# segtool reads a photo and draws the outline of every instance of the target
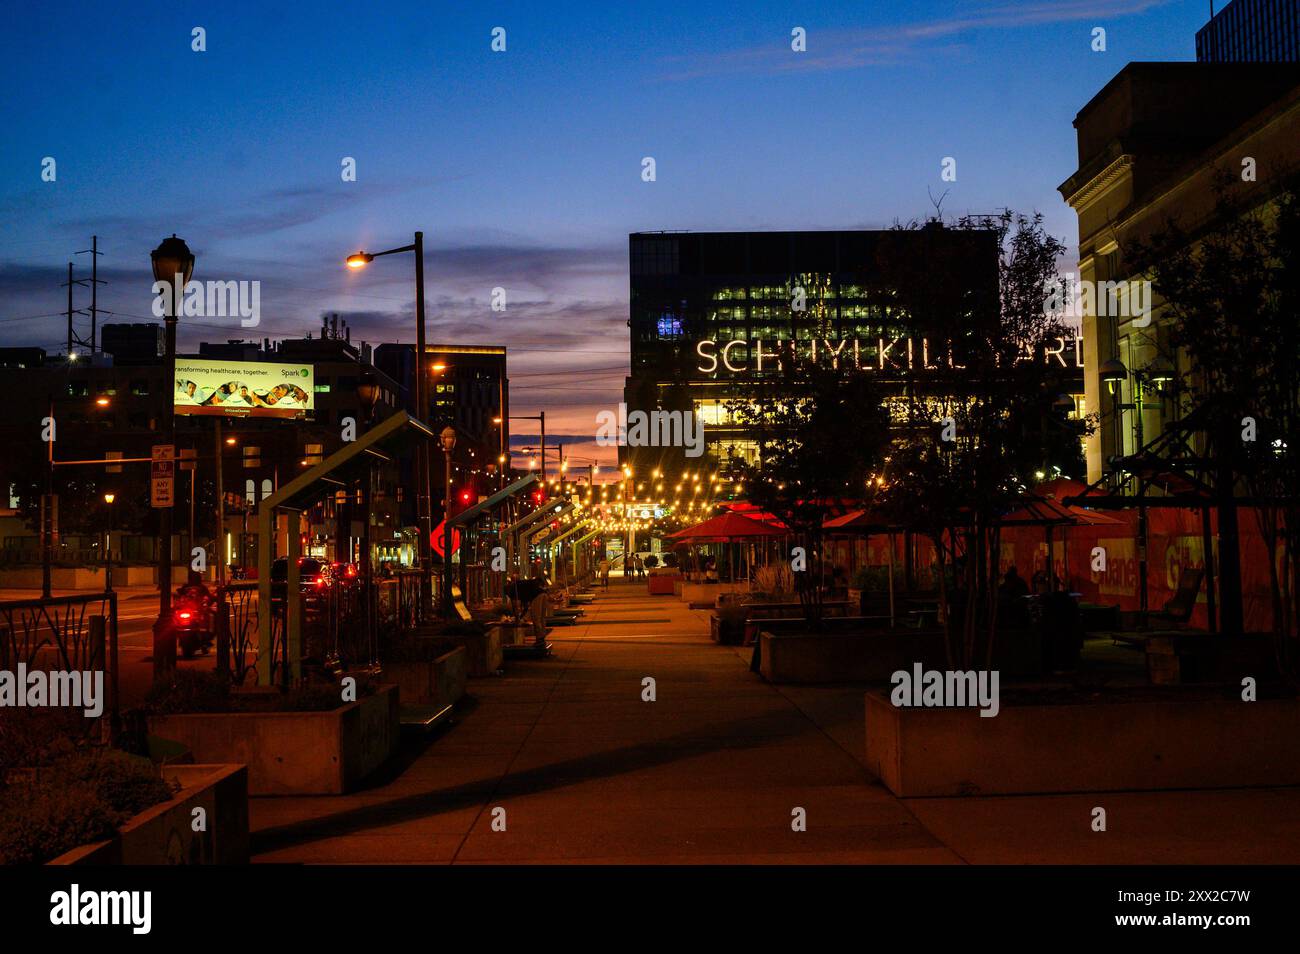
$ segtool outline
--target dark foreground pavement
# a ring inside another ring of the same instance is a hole
[[[345,797],[254,798],[251,809],[255,861],[337,863],[1103,863],[1294,862],[1300,859],[1300,789],[1278,789],[899,800],[876,782],[862,765],[862,688],[775,688],[750,672],[740,654],[709,642],[706,615],[670,597],[647,597],[643,586],[616,583],[589,608],[582,625],[553,630],[554,655],[547,660],[509,661],[505,677],[473,681],[456,724],[404,749],[398,763],[363,791]],[[1091,809],[1106,806],[1109,831],[1091,831]],[[806,812],[807,831],[791,830],[794,809]],[[654,679],[655,702],[642,701],[644,679]]]

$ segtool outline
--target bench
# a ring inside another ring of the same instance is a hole
[[[803,620],[803,605],[797,602],[756,602],[752,603],[728,603],[715,609],[710,616],[710,636],[716,642],[733,645],[737,644],[750,645],[756,637],[758,625],[775,620]],[[848,600],[823,601],[823,615],[827,618],[847,617],[856,606]]]

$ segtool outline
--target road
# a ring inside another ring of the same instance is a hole
[[[154,587],[127,587],[118,590],[118,642],[120,707],[125,708],[141,704],[153,680],[153,625],[158,613],[158,594]],[[38,589],[1,589],[0,602],[38,599],[42,595]],[[211,653],[186,660],[178,657],[177,664],[180,669],[210,670],[215,663]],[[86,591],[55,590],[54,597],[99,595]]]

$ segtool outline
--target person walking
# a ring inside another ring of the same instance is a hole
[[[610,562],[607,558],[600,561],[599,568],[600,575],[603,587],[608,591],[610,572]]]

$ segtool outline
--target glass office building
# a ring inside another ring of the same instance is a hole
[[[1300,0],[1231,0],[1196,35],[1196,54],[1198,62],[1215,63],[1267,62],[1300,62]]]
[[[620,447],[620,461],[641,473],[690,471],[703,467],[727,474],[738,462],[757,463],[758,445],[734,413],[737,404],[784,387],[799,387],[790,370],[829,364],[845,374],[874,374],[883,384],[891,416],[899,423],[942,375],[933,372],[955,366],[949,343],[977,325],[997,324],[999,238],[992,228],[955,229],[932,223],[915,230],[691,233],[677,232],[634,233],[629,237],[631,369],[623,394],[627,411],[691,411],[704,428],[705,460],[689,458],[679,446]],[[1082,381],[1077,341],[1062,342],[1061,367],[1072,380]],[[851,422],[846,422],[846,440],[851,439]]]

